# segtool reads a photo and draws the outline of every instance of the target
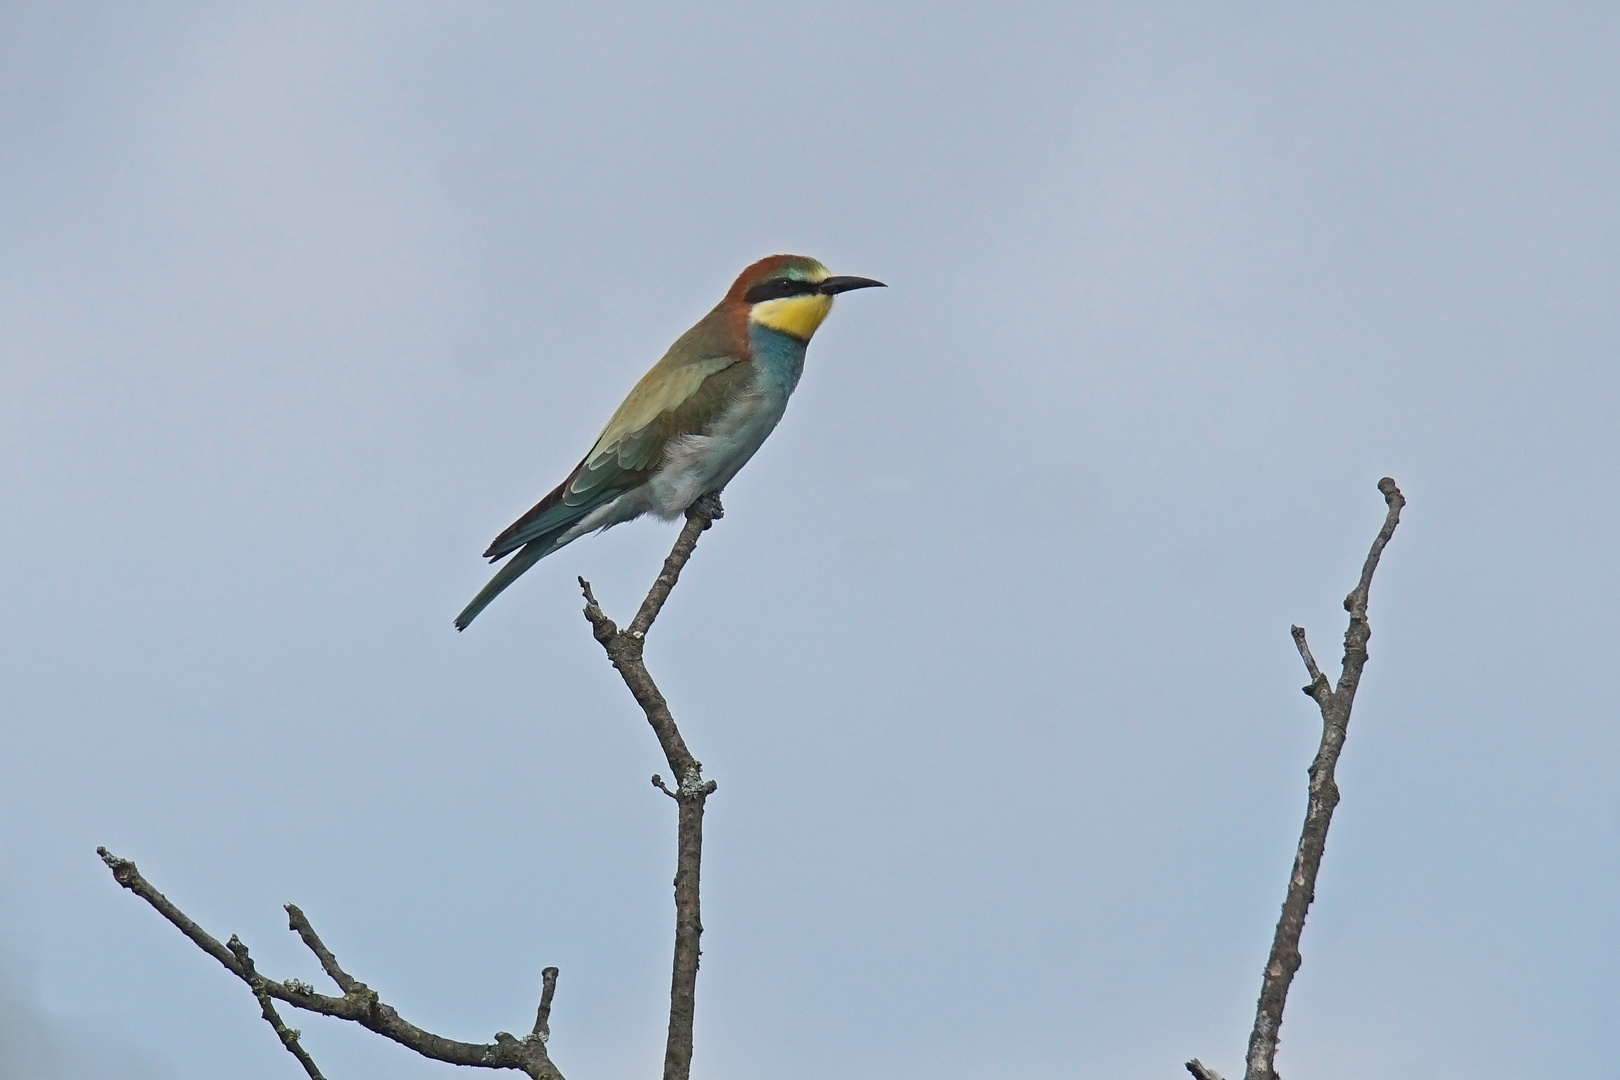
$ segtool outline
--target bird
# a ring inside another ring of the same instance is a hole
[[[808,342],[830,312],[836,294],[886,285],[870,278],[832,275],[820,261],[801,255],[771,255],[750,265],[740,274],[717,306],[690,328],[638,382],[605,426],[592,448],[562,483],[496,537],[482,556],[492,562],[511,557],[453,621],[463,631],[490,602],[541,559],[584,535],[649,514],[673,520],[704,495],[717,495],[757,451],[781,419],[802,372]]]

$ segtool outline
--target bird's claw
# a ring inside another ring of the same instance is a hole
[[[700,496],[690,505],[689,514],[705,517],[711,521],[723,519],[724,513],[719,493],[710,492]]]

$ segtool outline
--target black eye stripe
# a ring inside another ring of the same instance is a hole
[[[812,282],[785,278],[775,278],[750,288],[744,296],[749,303],[756,303],[795,296],[816,294],[819,290],[818,285]]]

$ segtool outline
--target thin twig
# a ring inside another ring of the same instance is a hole
[[[586,602],[584,613],[601,645],[651,725],[677,782],[673,791],[655,774],[652,783],[678,803],[677,866],[675,879],[676,933],[672,972],[670,1013],[663,1080],[689,1080],[692,1054],[696,979],[701,952],[700,879],[703,814],[707,797],[717,788],[714,781],[703,778],[701,764],[689,751],[664,698],[645,666],[643,655],[645,639],[696,546],[699,536],[724,514],[718,496],[705,495],[686,511],[686,523],[632,622],[622,631],[602,610],[585,578],[578,579]]]
[[[550,965],[542,970],[543,987],[534,1026],[529,1037],[543,1043],[549,1040],[549,1018],[560,969]]]
[[[289,921],[335,981],[346,984],[342,998],[323,995],[298,980],[275,981],[258,974],[241,942],[235,938],[223,946],[162,895],[139,872],[134,863],[100,848],[96,849],[120,885],[132,891],[234,975],[247,984],[263,1007],[270,997],[303,1010],[354,1022],[431,1059],[458,1065],[523,1071],[534,1080],[564,1080],[550,1060],[541,1040],[519,1039],[506,1032],[496,1032],[492,1044],[474,1044],[443,1038],[407,1022],[372,989],[344,973],[301,912],[289,904]]]
[[[643,638],[648,632],[678,580],[682,570],[694,551],[699,536],[725,515],[718,495],[708,494],[699,498],[687,512],[687,523],[665,561],[658,576],[628,628],[630,634]]]
[[[299,1062],[311,1080],[325,1080],[312,1058],[300,1043],[301,1032],[286,1026],[276,1009],[265,987],[265,980],[258,975],[247,947],[237,936],[233,935],[225,945],[245,971],[250,988],[261,1007],[261,1015],[272,1028],[283,1045]]]
[[[593,629],[593,636],[601,643],[654,730],[680,788],[701,785],[701,765],[688,750],[666,702],[642,661],[645,638],[694,550],[700,534],[724,513],[716,496],[705,496],[686,511],[687,519],[657,578],[628,628],[621,630],[603,611],[593,594],[590,583],[582,577],[578,580],[587,603],[584,612]]]
[[[301,1037],[301,1031],[287,1027],[275,1009],[268,993],[263,988],[256,988],[253,992],[261,1007],[261,1015],[272,1027],[284,1046],[301,1064],[310,1080],[326,1080],[312,1058],[299,1041]]]
[[[226,948],[183,913],[141,876],[134,862],[115,856],[104,847],[97,846],[96,851],[111,871],[117,883],[139,896],[186,936],[235,975],[245,981],[248,977],[237,958]]]
[[[325,945],[317,934],[301,909],[296,905],[289,903],[283,906],[288,915],[290,929],[297,933],[303,942],[317,958],[322,968],[345,994],[364,988],[361,984],[342,969],[335,956]]]
[[[1321,672],[1309,647],[1305,630],[1297,625],[1291,627],[1291,634],[1312,682],[1302,688],[1303,692],[1320,702],[1320,696],[1324,693],[1331,694],[1331,685],[1325,675]]]
[[[1329,826],[1340,795],[1333,774],[1345,740],[1354,699],[1368,655],[1366,646],[1371,634],[1366,612],[1371,581],[1383,551],[1392,536],[1406,501],[1394,480],[1385,477],[1377,484],[1387,503],[1386,518],[1367,556],[1357,585],[1344,601],[1350,615],[1340,678],[1333,689],[1311,655],[1303,629],[1294,626],[1291,632],[1312,682],[1304,689],[1318,704],[1324,727],[1319,749],[1309,771],[1309,794],[1307,811],[1274,940],[1264,972],[1255,1021],[1248,1048],[1245,1080],[1276,1080],[1275,1059],[1286,998],[1291,982],[1301,963],[1299,946],[1323,855]]]

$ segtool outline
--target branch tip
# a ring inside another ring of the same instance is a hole
[[[1300,943],[1307,915],[1312,902],[1332,815],[1340,797],[1333,773],[1344,744],[1354,700],[1367,658],[1366,644],[1371,633],[1367,613],[1370,585],[1382,553],[1394,532],[1406,500],[1393,479],[1385,476],[1377,484],[1387,503],[1387,514],[1364,562],[1358,582],[1343,603],[1350,616],[1337,688],[1321,671],[1312,654],[1303,627],[1293,626],[1289,629],[1312,682],[1302,690],[1317,702],[1323,725],[1320,747],[1308,770],[1308,804],[1285,897],[1266,966],[1246,1058],[1245,1080],[1277,1080],[1275,1060],[1283,1014],[1291,982],[1301,963]],[[1201,1080],[1219,1079],[1195,1060],[1187,1064],[1188,1071]]]
[[[297,905],[289,903],[283,906],[288,913],[289,929],[298,934],[302,941],[316,957],[323,970],[346,996],[354,992],[365,990],[364,985],[346,973],[341,967],[335,956],[319,937],[305,914]]]
[[[96,850],[97,854],[111,871],[119,884],[127,888],[131,888],[130,881],[133,877],[138,877],[138,872],[133,861],[116,856],[103,846],[98,846]]]
[[[537,1010],[535,1023],[528,1038],[543,1043],[549,1040],[549,1017],[560,971],[556,966],[548,966],[542,970],[542,994]]]

